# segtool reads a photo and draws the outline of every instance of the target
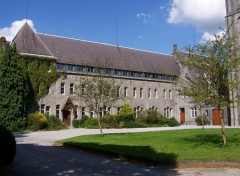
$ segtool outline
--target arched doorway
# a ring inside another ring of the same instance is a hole
[[[212,124],[215,125],[221,125],[221,121],[219,109],[213,109],[212,112]],[[221,110],[222,116],[223,118],[224,116],[224,110]]]
[[[184,108],[180,108],[180,122],[181,124],[185,124],[185,109]]]
[[[72,109],[74,113],[76,110],[77,112],[76,106],[74,106],[74,105],[70,97],[69,97],[66,102],[62,110],[63,120],[64,123],[69,126],[71,125],[71,119],[72,121],[71,115]]]

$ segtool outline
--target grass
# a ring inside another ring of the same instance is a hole
[[[95,150],[121,156],[129,157],[162,164],[175,164],[182,161],[193,161],[191,160],[200,161],[240,161],[240,129],[226,129],[228,145],[223,147],[222,142],[222,138],[220,129],[206,129],[204,130],[179,130],[169,131],[147,132],[138,133],[116,134],[107,134],[103,136],[97,135],[81,136],[58,141],[66,145]]]

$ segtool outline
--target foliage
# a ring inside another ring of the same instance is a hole
[[[166,125],[170,127],[179,126],[180,126],[180,124],[173,116],[172,118],[168,118],[166,122]]]
[[[77,119],[74,119],[72,122],[72,126],[75,128],[77,128],[81,127],[81,120]]]
[[[45,129],[46,129],[48,125],[47,122],[47,118],[44,114],[37,112],[35,113],[29,114],[27,120],[27,128],[34,131]]]
[[[140,111],[138,114],[137,119],[142,122],[144,122],[150,124],[158,123],[159,122],[159,118],[163,117],[160,113],[155,110],[146,110],[144,111]]]
[[[114,105],[117,101],[121,99],[121,97],[118,93],[119,82],[117,84],[116,79],[107,77],[108,76],[105,69],[99,69],[94,73],[97,75],[89,75],[82,77],[79,81],[79,85],[75,87],[75,99],[79,101],[79,104],[84,104],[85,107],[87,107],[96,114],[96,117],[100,131],[100,132],[103,136],[102,128],[100,120],[100,114],[102,107],[110,107]]]
[[[15,138],[11,132],[4,127],[2,126],[0,126],[0,157],[0,167],[4,166],[5,165],[11,164],[13,160],[16,153],[16,143]]]
[[[178,58],[180,63],[185,67],[187,67],[191,70],[192,74],[187,76],[183,79],[179,81],[179,86],[178,91],[180,95],[190,96],[190,102],[194,103],[199,106],[200,109],[205,106],[212,106],[220,109],[225,106],[233,106],[239,101],[239,97],[233,96],[233,92],[240,87],[240,82],[236,78],[236,72],[239,68],[240,60],[239,54],[240,48],[236,42],[238,37],[229,35],[229,31],[227,31],[223,36],[215,35],[215,40],[208,41],[204,44],[200,44],[195,46],[191,48],[190,47],[186,48],[186,52],[189,53],[187,57]],[[226,146],[226,136],[224,130],[225,123],[224,121],[224,117],[221,116],[222,132],[223,138],[223,142]],[[229,92],[231,92],[231,99],[229,96]]]
[[[118,117],[120,121],[129,121],[134,120],[134,112],[130,105],[127,103],[125,103],[120,109],[118,113]]]
[[[203,125],[202,123],[203,121],[204,125],[210,125],[210,121],[207,116],[198,116],[195,120],[195,121],[197,124],[198,125]]]
[[[47,129],[50,130],[56,130],[65,129],[67,128],[66,124],[63,123],[60,119],[53,115],[52,115],[48,117],[47,118]]]
[[[227,161],[239,161],[240,155],[240,136],[239,129],[227,129],[229,144],[224,148],[219,133],[219,129],[205,129],[204,131],[200,129],[193,129],[191,130],[173,130],[167,131],[145,132],[138,133],[116,134],[110,134],[100,137],[96,135],[80,136],[63,140],[61,141],[64,145],[68,145],[77,147],[98,150],[96,151],[108,152],[126,157],[132,157],[158,163],[165,163],[171,161],[183,162],[200,161],[214,161],[218,162]],[[188,149],[187,155],[186,153],[186,149]]]
[[[19,55],[17,54],[15,45],[10,47],[7,43],[1,60],[0,61],[0,117],[0,125],[5,127],[12,131],[17,131],[22,129],[25,127],[26,119],[25,114],[26,90],[25,86],[26,84],[22,70],[19,64]]]
[[[88,128],[93,129],[98,128],[98,123],[97,118],[91,117],[87,117],[89,118],[86,118],[82,126],[85,128]]]
[[[130,120],[132,121],[123,121],[123,123],[121,123],[121,128],[145,128],[149,126],[146,124],[146,123],[135,120]]]
[[[46,95],[48,92],[49,87],[63,74],[56,71],[55,61],[48,58],[41,58],[33,56],[25,56],[21,55],[19,59],[19,60],[27,82],[28,91],[27,98],[27,111],[32,110],[30,111],[36,110],[37,105],[37,101],[42,97]]]
[[[106,114],[103,118],[99,119],[101,120],[101,124],[102,124],[104,128],[119,128],[119,125],[117,120],[117,116],[115,115],[110,114]]]

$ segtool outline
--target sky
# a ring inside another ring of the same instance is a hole
[[[28,22],[36,32],[41,33],[102,43],[121,46],[160,53],[172,54],[174,44],[177,44],[180,50],[187,46],[192,46],[213,38],[213,34],[221,32],[221,28],[225,28],[225,0],[6,0],[1,3],[0,28],[0,36],[5,36],[10,42],[28,18]]]

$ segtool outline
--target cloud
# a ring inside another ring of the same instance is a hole
[[[143,13],[139,13],[135,16],[137,16],[137,18],[143,19],[143,22],[146,23],[154,21],[153,19],[153,15],[151,14]]]
[[[224,27],[225,25],[225,20],[224,18],[226,13],[225,10],[225,0],[173,0],[171,6],[168,17],[167,21],[171,24],[190,24],[194,26],[199,30],[197,31],[204,32],[213,33],[219,30],[219,27]]]
[[[8,27],[0,28],[0,36],[4,36],[5,37],[7,41],[12,41],[12,40],[18,32],[22,26],[23,26],[26,21],[26,19],[21,19],[23,20],[15,21],[13,22],[10,27]],[[36,28],[35,30],[34,25],[32,21],[31,20],[27,20],[28,24],[32,27],[35,32],[36,30]]]
[[[202,38],[200,42],[201,43],[205,43],[207,41],[214,41],[216,39],[215,35],[223,37],[222,36],[226,33],[223,31],[219,31],[214,34],[216,35],[206,32],[204,32],[203,36],[202,34]]]

